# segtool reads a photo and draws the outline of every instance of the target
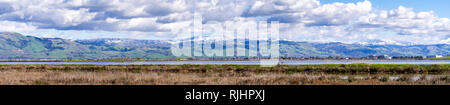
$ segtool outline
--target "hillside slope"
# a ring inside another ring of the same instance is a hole
[[[58,38],[42,38],[30,36],[25,36],[18,33],[2,32],[0,35],[0,59],[94,59],[117,58],[145,58],[149,59],[162,58],[176,58],[171,54],[170,45],[167,41],[149,40],[121,39],[101,39],[79,40],[74,41]],[[362,57],[373,54],[378,55],[386,54],[392,56],[415,56],[438,55],[450,55],[450,44],[424,45],[412,45],[408,46],[394,45],[371,45],[355,44],[333,43],[314,43],[304,42],[282,41],[280,43],[280,50],[281,56],[288,57],[326,57],[330,56],[353,57]]]
[[[132,42],[126,45],[112,44],[108,44],[104,43],[100,44],[86,42],[82,43],[59,38],[41,38],[30,36],[24,36],[20,34],[16,33],[2,32],[4,33],[0,33],[0,58],[5,59],[67,59],[93,59],[116,58],[166,58],[171,55],[168,53],[169,49],[168,43],[165,47],[156,48],[146,47],[147,46],[152,46],[151,42],[147,43],[141,43],[141,44]],[[140,45],[142,44],[146,44],[148,45]]]

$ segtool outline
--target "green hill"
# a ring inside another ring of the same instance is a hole
[[[0,58],[7,59],[93,59],[116,58],[166,58],[170,56],[168,52],[168,45],[165,51],[161,51],[158,49],[154,49],[146,47],[136,48],[136,46],[116,45],[98,45],[86,43],[81,43],[64,39],[58,38],[41,38],[29,36],[24,36],[20,34],[16,33],[2,32],[4,33],[0,33]]]

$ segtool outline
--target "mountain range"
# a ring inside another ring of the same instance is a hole
[[[75,41],[59,38],[43,38],[31,36],[25,36],[18,33],[6,32],[0,32],[0,59],[97,59],[120,58],[144,58],[148,59],[169,58],[175,58],[171,53],[169,41],[153,40],[123,39],[115,39],[111,38],[103,39],[73,40]],[[326,57],[330,56],[353,57],[362,57],[370,55],[410,56],[443,55],[450,55],[450,44],[418,45],[379,44],[373,44],[367,43],[361,44],[359,43],[349,44],[337,42],[327,43],[297,42],[292,41],[280,41],[280,50],[281,56],[288,57]]]

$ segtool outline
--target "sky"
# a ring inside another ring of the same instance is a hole
[[[398,8],[398,6],[404,6],[406,7],[413,8],[415,12],[426,11],[433,11],[438,15],[441,17],[443,17],[450,18],[450,6],[447,5],[450,4],[450,1],[448,0],[371,0],[372,6],[375,9],[386,10],[390,10]],[[331,3],[336,2],[351,3],[365,1],[363,0],[321,0],[321,3]]]
[[[55,37],[71,39],[120,38],[163,40],[171,39],[180,35],[175,30],[190,28],[194,13],[202,14],[203,18],[202,24],[207,25],[214,23],[223,23],[230,22],[241,23],[259,21],[280,21],[280,38],[286,40],[316,42],[328,42],[394,44],[450,44],[450,10],[450,0],[31,0],[0,0],[0,32],[17,32],[26,35],[42,37]]]

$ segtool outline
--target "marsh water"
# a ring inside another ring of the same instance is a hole
[[[90,61],[68,62],[50,62],[46,61],[44,62],[0,62],[0,64],[52,64],[56,65],[63,64],[82,64],[103,65],[139,65],[160,64],[180,65],[185,64],[227,64],[248,65],[256,65],[260,64],[260,61],[126,61],[122,62],[116,61]],[[422,64],[426,65],[433,64],[450,64],[450,60],[285,60],[280,62],[280,64],[289,65],[293,65],[314,64],[356,64],[360,63],[373,64]]]

